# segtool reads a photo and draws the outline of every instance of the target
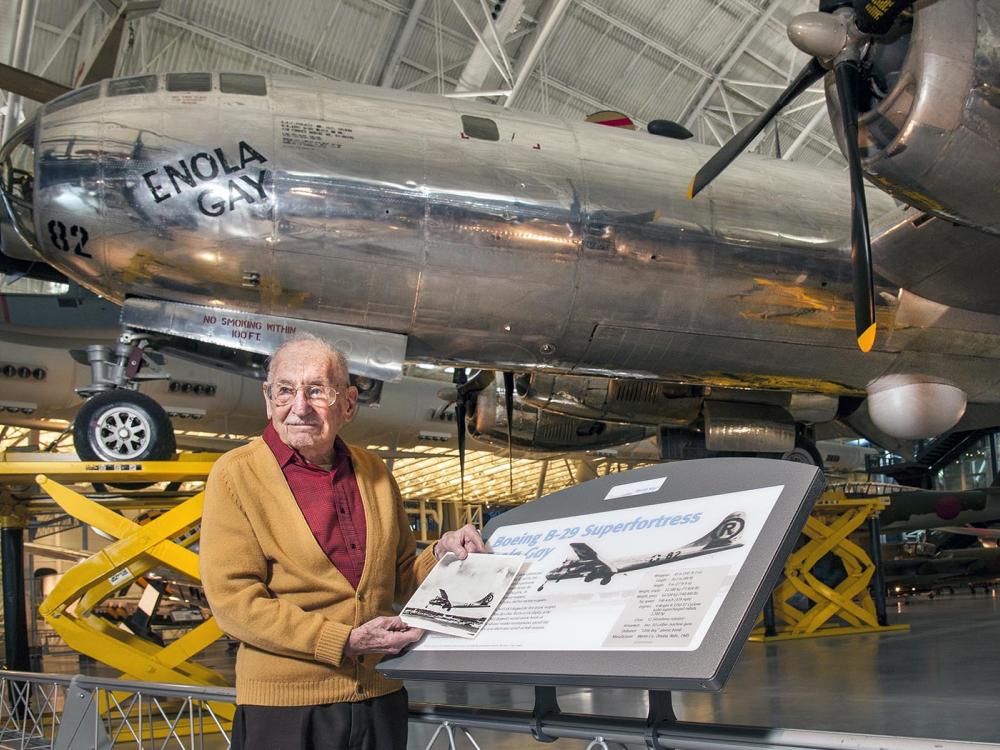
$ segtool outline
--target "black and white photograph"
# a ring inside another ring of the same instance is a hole
[[[468,638],[474,638],[492,615],[512,584],[524,561],[520,556],[484,554],[472,554],[463,560],[449,552],[437,564],[401,612],[401,617],[407,624],[434,632]]]

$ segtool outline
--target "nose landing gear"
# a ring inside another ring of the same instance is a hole
[[[149,340],[137,332],[126,330],[114,348],[97,345],[88,347],[85,352],[72,352],[74,359],[91,367],[92,383],[76,391],[87,399],[73,421],[74,446],[81,459],[105,461],[162,460],[171,459],[177,449],[172,425],[164,409],[155,400],[135,390],[140,382],[157,379],[167,379],[169,375],[155,369],[154,365],[162,363],[154,353],[147,351]]]

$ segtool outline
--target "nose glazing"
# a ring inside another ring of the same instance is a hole
[[[32,118],[20,126],[0,149],[0,193],[5,214],[4,222],[3,241],[1,249],[8,257],[31,260],[38,259],[32,249],[35,245],[33,213],[36,181],[35,146],[36,118]]]

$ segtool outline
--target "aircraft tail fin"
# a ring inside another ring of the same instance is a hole
[[[597,552],[588,545],[584,543],[577,542],[569,544],[579,559],[592,574],[611,575],[616,571],[616,567],[610,565],[600,558]]]
[[[589,545],[581,542],[577,542],[569,544],[579,559],[583,561],[588,561],[600,562],[598,555]]]
[[[738,540],[746,525],[745,513],[737,511],[728,515],[713,529],[707,534],[690,544],[689,547],[701,547],[707,550],[734,545]]]

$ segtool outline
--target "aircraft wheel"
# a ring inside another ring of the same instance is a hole
[[[165,460],[173,458],[176,448],[176,443],[169,417],[160,405],[149,396],[130,390],[114,390],[97,394],[86,401],[74,420],[73,430],[75,450],[83,461],[108,461]],[[143,483],[113,484],[123,489],[139,489],[149,484]]]
[[[780,456],[781,460],[784,460],[816,466],[822,469],[823,465],[822,457],[815,445],[812,441],[805,438],[799,437],[796,441],[795,447]]]
[[[600,582],[600,585],[607,585],[611,582],[611,578],[609,577],[605,577],[607,578],[603,578]]]

